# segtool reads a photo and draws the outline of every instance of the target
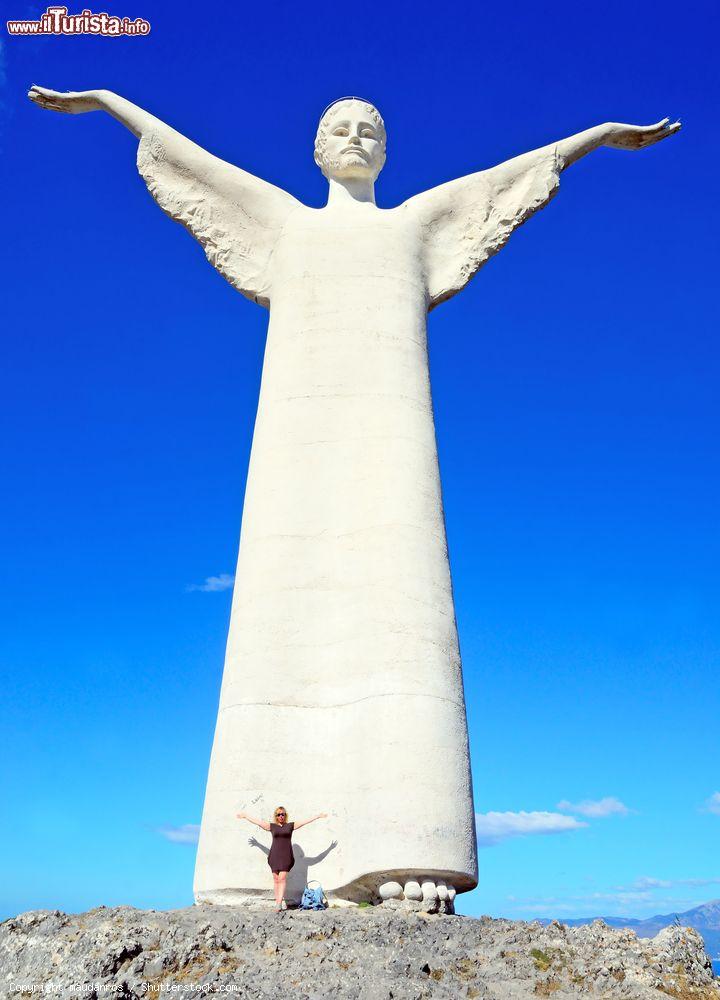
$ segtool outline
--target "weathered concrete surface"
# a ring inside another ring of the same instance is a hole
[[[557,999],[602,997],[635,1000],[720,1000],[720,992],[699,934],[689,928],[667,928],[652,939],[638,939],[633,932],[613,930],[600,922],[579,928],[457,916],[434,916],[392,907],[340,908],[318,912],[288,911],[279,914],[207,904],[168,912],[119,907],[68,915],[57,911],[30,911],[0,924],[0,997],[40,996],[101,998],[112,994],[123,997],[224,995],[262,1000],[292,995],[299,1000],[330,997],[357,1000],[420,1000],[424,998],[485,998],[489,1000],[528,1000],[551,995]]]

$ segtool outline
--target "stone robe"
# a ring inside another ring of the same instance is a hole
[[[246,490],[230,628],[193,885],[196,901],[241,902],[269,893],[266,854],[248,844],[247,831],[234,816],[239,809],[268,818],[278,803],[288,806],[291,820],[327,810],[330,819],[307,828],[296,839],[296,866],[288,881],[291,896],[298,895],[307,878],[318,878],[328,894],[355,900],[368,897],[382,881],[421,876],[446,880],[462,892],[477,885],[476,842],[465,704],[444,522],[427,359],[427,311],[459,291],[518,225],[553,197],[560,178],[555,147],[547,147],[418,195],[392,210],[359,203],[313,210],[264,181],[214,157],[164,126],[141,140],[137,165],[159,205],[198,239],[211,263],[241,293],[271,310]]]

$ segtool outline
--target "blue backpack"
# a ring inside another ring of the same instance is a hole
[[[321,910],[327,908],[328,902],[324,894],[322,887],[319,882],[315,881],[312,883],[308,883],[304,889],[300,903],[300,908],[307,910]],[[311,888],[311,884],[317,885],[317,888]]]

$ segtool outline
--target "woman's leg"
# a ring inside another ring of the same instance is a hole
[[[284,899],[286,887],[286,883],[288,872],[286,871],[282,871],[278,873],[278,888],[280,902]]]
[[[280,881],[280,874],[276,872],[273,872],[274,889],[274,893],[276,905],[279,909],[283,896],[284,884],[281,888]]]

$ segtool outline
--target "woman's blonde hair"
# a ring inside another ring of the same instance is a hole
[[[281,805],[275,808],[273,815],[273,822],[277,822],[277,812],[281,811],[285,812],[285,818],[286,822],[289,822],[289,815],[286,807]]]

